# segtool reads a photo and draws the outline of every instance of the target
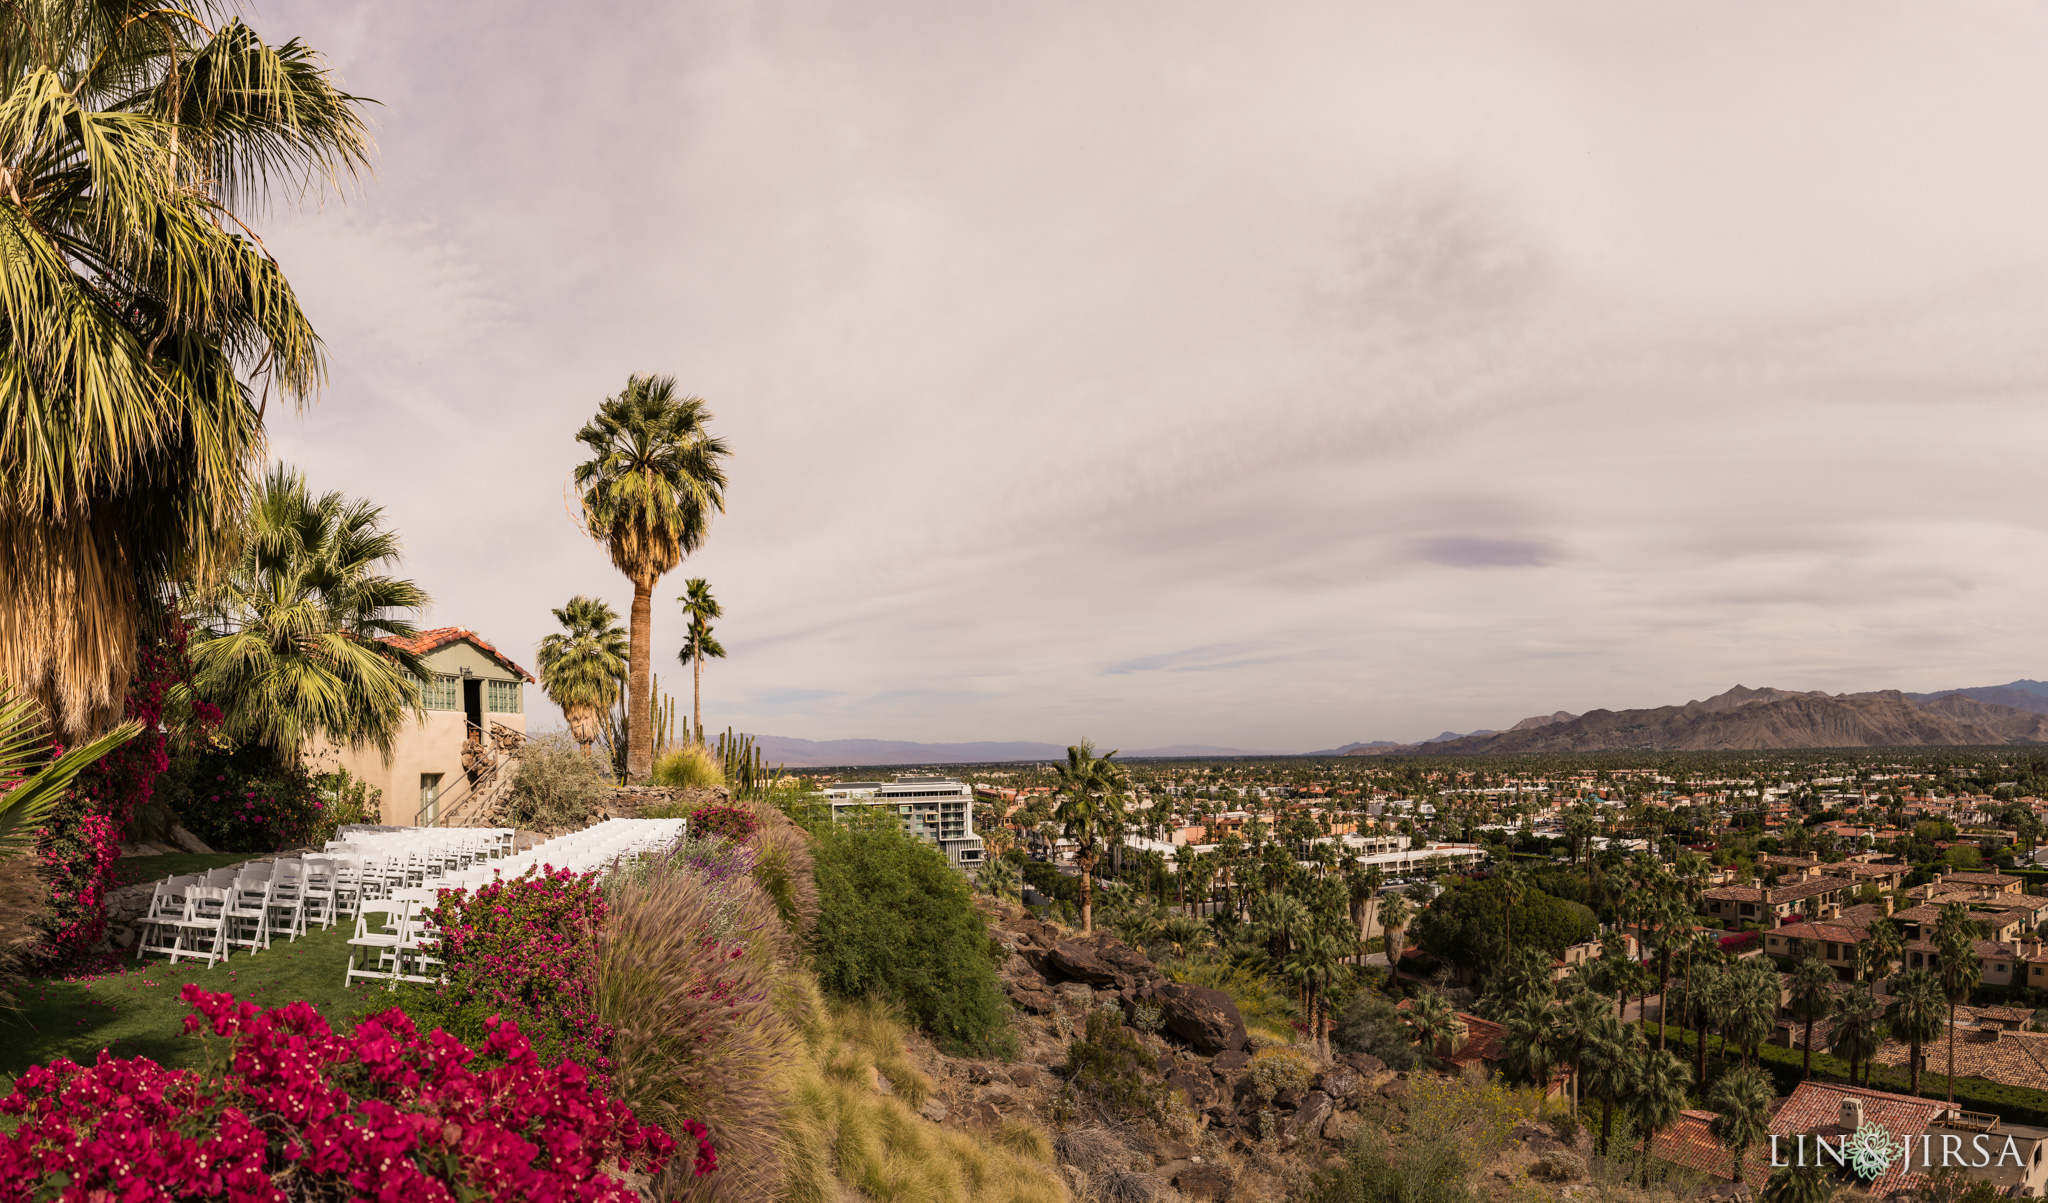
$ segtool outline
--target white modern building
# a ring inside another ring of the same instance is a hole
[[[838,782],[822,790],[831,806],[835,820],[856,808],[892,808],[908,832],[936,844],[956,868],[972,873],[983,861],[983,840],[973,831],[973,792],[968,785],[956,779],[938,776],[897,776],[893,782]]]

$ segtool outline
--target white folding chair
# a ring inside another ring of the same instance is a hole
[[[226,937],[229,948],[244,945],[252,951],[270,948],[270,930],[269,917],[272,900],[272,883],[267,873],[261,875],[251,874],[238,877],[229,891],[226,918]]]
[[[335,925],[336,897],[335,862],[333,858],[308,856],[303,859],[304,875],[302,894],[305,911],[305,921],[308,925],[316,923],[326,929]]]
[[[427,899],[411,897],[400,900],[404,912],[400,943],[398,947],[397,981],[432,984],[441,981],[442,960],[431,954],[439,950],[441,931],[424,913],[436,903]]]
[[[279,860],[272,865],[268,931],[271,936],[282,934],[290,941],[294,941],[305,932],[305,909],[303,863],[296,860]]]
[[[398,966],[398,949],[404,935],[404,904],[388,900],[370,899],[363,902],[357,914],[355,934],[348,942],[349,954],[344,981],[345,989],[358,977],[384,982],[387,987],[395,983]]]
[[[177,933],[177,941],[168,953],[173,964],[182,958],[197,959],[204,958],[209,969],[217,960],[225,961],[229,955],[226,932],[228,891],[222,888],[195,885],[186,888],[184,915],[167,922]]]
[[[138,922],[139,934],[134,958],[139,961],[145,952],[170,953],[177,945],[177,934],[171,923],[185,916],[185,889],[201,883],[197,875],[171,877],[156,884],[148,910]]]

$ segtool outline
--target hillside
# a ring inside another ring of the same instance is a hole
[[[1425,753],[1432,754],[1473,754],[1631,750],[1706,750],[1908,746],[1981,746],[2017,742],[2048,742],[2048,715],[1952,692],[1920,699],[1892,689],[1844,696],[1737,686],[1722,694],[1676,706],[1617,711],[1595,709],[1577,717],[1516,728],[1496,734],[1393,748],[1362,749],[1351,754]]]

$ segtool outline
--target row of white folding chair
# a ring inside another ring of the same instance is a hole
[[[345,989],[358,978],[381,981],[389,987],[401,982],[431,983],[440,980],[441,960],[433,955],[441,934],[425,913],[437,903],[436,891],[404,888],[385,899],[365,900],[358,911],[354,936],[348,941],[349,955],[344,978]]]
[[[206,885],[198,874],[158,882],[149,910],[140,922],[141,934],[137,944],[137,960],[146,951],[166,953],[173,963],[185,958],[205,960],[208,967],[228,957],[226,918],[228,890]]]

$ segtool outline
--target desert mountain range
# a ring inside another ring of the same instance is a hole
[[[1719,695],[1674,706],[1618,711],[1598,709],[1577,716],[1565,711],[1523,719],[1506,730],[1437,738],[1417,744],[1353,745],[1346,755],[1427,754],[1470,754],[1631,750],[1728,750],[1904,746],[1984,746],[2013,743],[2048,743],[2048,683],[2024,679],[2003,685],[1924,693],[1883,690],[1848,695],[1737,686]]]

